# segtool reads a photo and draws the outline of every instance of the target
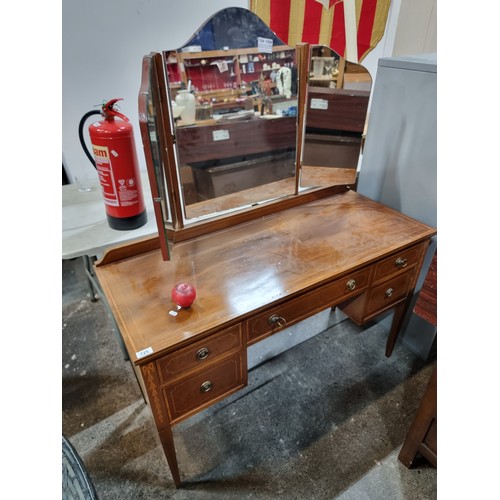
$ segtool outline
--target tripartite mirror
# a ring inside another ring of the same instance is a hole
[[[227,8],[215,14],[182,47],[144,56],[139,105],[141,130],[164,259],[169,259],[169,242],[178,241],[288,207],[354,187],[371,83],[368,73],[360,66],[349,63],[327,47],[301,44],[294,48],[287,46],[252,12],[239,8]]]

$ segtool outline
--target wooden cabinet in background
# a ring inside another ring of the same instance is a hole
[[[437,365],[433,371],[412,424],[409,430],[398,458],[407,467],[411,467],[418,453],[422,455],[436,467],[437,463]],[[434,254],[413,312],[434,326],[437,326],[437,249]]]
[[[411,468],[418,453],[425,457],[432,465],[437,466],[437,368],[435,368],[432,374],[418,409],[414,420],[409,430],[402,448],[397,458],[407,467]]]

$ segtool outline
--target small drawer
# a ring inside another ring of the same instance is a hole
[[[373,282],[375,284],[382,280],[407,271],[419,263],[420,259],[422,246],[418,245],[398,253],[377,263],[375,267]]]
[[[166,400],[172,423],[203,409],[245,386],[247,382],[247,374],[246,365],[240,352],[204,370],[198,371],[191,375],[187,376],[168,386],[163,389],[164,396]]]
[[[368,286],[371,268],[366,268],[321,287],[280,305],[270,308],[248,320],[248,342],[252,343],[278,331],[294,324],[326,308],[337,304],[364,291]]]
[[[157,362],[158,370],[160,374],[160,379],[162,383],[168,382],[174,378],[179,376],[193,369],[201,367],[218,359],[222,356],[234,350],[241,350],[243,346],[241,329],[241,325],[239,324],[230,328],[209,336],[186,347],[160,358]]]
[[[414,272],[408,271],[371,289],[369,293],[366,309],[366,314],[370,315],[376,312],[380,312],[385,309],[390,307],[398,301],[406,297],[411,285]]]

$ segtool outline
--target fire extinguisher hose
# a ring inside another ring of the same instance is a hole
[[[79,126],[78,132],[81,145],[86,155],[94,167],[97,168],[95,160],[89,151],[86,145],[85,140],[83,133],[83,129],[86,121],[90,116],[95,115],[101,115],[101,111],[97,110],[91,110],[83,115],[80,121]]]

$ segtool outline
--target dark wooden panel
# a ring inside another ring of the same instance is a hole
[[[277,181],[294,177],[295,173],[295,156],[293,152],[285,152],[272,155],[266,155],[248,160],[213,167],[201,168],[193,168],[192,171],[198,196],[202,200],[209,199],[243,191],[267,184],[275,183]],[[263,199],[261,194],[258,200]],[[283,194],[288,193],[283,190]]]
[[[319,134],[307,133],[305,137],[305,141],[303,157],[303,164],[309,166],[329,166],[333,167],[355,169],[357,168],[361,146],[361,137],[355,137],[337,134]]]
[[[339,89],[325,89],[316,87],[310,90],[308,96],[306,125],[307,129],[311,129],[315,128],[320,129],[363,133],[365,124],[369,98],[370,93],[365,91],[359,91]],[[327,109],[311,109],[311,99],[319,99],[327,101]]]
[[[274,119],[265,119],[257,118],[238,122],[222,123],[211,125],[184,127],[179,127],[176,132],[180,165],[189,165],[200,162],[230,158],[296,148],[296,117],[283,117]],[[226,131],[230,138],[221,140],[213,140],[215,131]]]

